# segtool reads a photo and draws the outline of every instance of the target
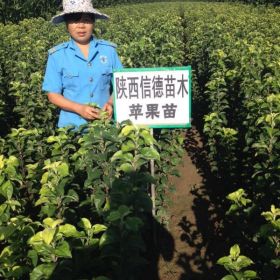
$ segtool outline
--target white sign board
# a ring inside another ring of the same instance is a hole
[[[114,71],[113,79],[114,109],[114,114],[116,122],[120,122],[130,119],[135,125],[148,126],[152,128],[179,127],[190,127],[191,111],[191,66],[186,67],[160,68],[143,68],[123,69]]]

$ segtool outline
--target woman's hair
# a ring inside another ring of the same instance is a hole
[[[81,20],[83,16],[84,18],[85,16],[85,20],[86,22],[89,18],[93,23],[95,22],[95,18],[94,14],[90,13],[72,13],[64,15],[65,21],[66,23],[73,22],[77,22]]]

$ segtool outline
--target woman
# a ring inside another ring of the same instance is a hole
[[[108,16],[94,9],[90,0],[63,0],[63,13],[52,18],[52,22],[55,24],[66,22],[66,26],[71,38],[71,40],[54,47],[49,52],[48,60],[43,85],[43,90],[47,92],[49,101],[57,106],[61,109],[58,126],[63,127],[70,125],[80,126],[89,120],[93,120],[99,118],[99,109],[88,104],[94,103],[107,112],[110,118],[112,116],[113,108],[113,101],[110,95],[112,74],[114,69],[123,68],[117,54],[115,45],[106,41],[94,38],[92,34],[94,26],[95,19],[108,19]]]

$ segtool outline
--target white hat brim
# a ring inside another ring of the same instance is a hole
[[[82,11],[84,10],[79,11],[79,10],[71,12],[63,12],[53,17],[52,16],[51,22],[54,24],[58,24],[64,22],[65,22],[65,15],[69,14],[78,13],[87,13],[94,14],[96,20],[97,19],[105,19],[105,20],[109,19],[109,16],[105,14],[101,13],[98,11],[94,9],[93,10],[87,11]]]

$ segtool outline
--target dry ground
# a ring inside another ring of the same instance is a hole
[[[157,267],[154,275],[149,278],[155,280],[220,280],[225,274],[223,268],[217,266],[216,262],[218,258],[225,255],[229,248],[224,239],[222,218],[224,211],[219,202],[222,195],[219,191],[219,183],[211,177],[207,163],[205,151],[199,134],[194,127],[186,133],[186,152],[183,159],[183,164],[178,167],[182,177],[172,177],[171,180],[176,187],[175,193],[170,195],[173,202],[169,209],[170,220],[168,230],[160,229],[158,243],[155,255],[155,263]]]

